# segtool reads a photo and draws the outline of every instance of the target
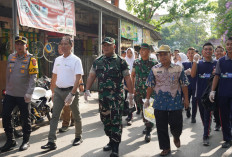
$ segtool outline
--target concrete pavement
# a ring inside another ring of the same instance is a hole
[[[47,143],[47,137],[49,129],[48,122],[43,123],[42,127],[34,127],[34,130],[31,135],[29,150],[21,152],[17,150],[22,141],[22,138],[18,139],[17,140],[19,144],[14,150],[4,153],[0,153],[0,156],[19,157],[33,157],[37,156],[44,157],[49,157],[53,156],[58,157],[106,157],[110,155],[110,152],[103,152],[102,148],[108,143],[108,138],[105,136],[102,123],[100,122],[100,118],[98,108],[97,93],[92,93],[89,103],[85,103],[82,96],[80,99],[80,109],[82,114],[83,130],[83,138],[84,140],[82,144],[78,146],[71,146],[74,139],[74,127],[70,127],[70,130],[64,133],[57,133],[57,150],[51,151],[45,151],[39,148],[43,145]],[[232,147],[225,149],[221,148],[222,140],[222,135],[221,131],[217,132],[213,130],[215,123],[212,124],[212,130],[210,140],[210,146],[206,147],[202,145],[202,141],[203,127],[199,117],[199,111],[197,114],[197,123],[193,124],[189,121],[192,119],[187,119],[183,111],[184,123],[183,132],[181,138],[181,146],[178,150],[173,143],[173,139],[171,135],[171,145],[172,153],[168,156],[179,157],[198,157],[202,156],[207,157],[221,157],[219,156],[227,157],[232,156]],[[127,157],[157,157],[161,151],[159,147],[156,130],[155,126],[152,132],[152,138],[150,143],[145,143],[142,131],[144,127],[141,116],[134,113],[134,118],[132,126],[126,126],[125,116],[123,119],[123,126],[124,124],[122,139],[120,146],[120,156]],[[0,130],[0,146],[4,145],[5,139],[2,128]],[[58,127],[58,128],[62,127],[60,122]]]

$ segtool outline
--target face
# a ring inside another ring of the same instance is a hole
[[[218,59],[224,56],[224,54],[223,49],[219,48],[218,47],[215,51],[216,60],[217,59]]]
[[[131,50],[129,49],[127,52],[127,56],[128,58],[132,58],[133,55]]]
[[[68,39],[62,39],[60,43],[61,51],[62,52],[64,53],[62,54],[66,54],[71,53],[72,46]]]
[[[61,45],[58,46],[58,51],[59,55],[62,55],[63,53],[61,49]]]
[[[140,55],[142,59],[148,58],[150,54],[150,50],[146,48],[141,48],[140,51]]]
[[[161,63],[161,64],[166,65],[164,64],[169,64],[171,61],[171,54],[167,52],[161,52],[159,53],[158,54],[159,59]]]
[[[226,45],[226,49],[228,53],[232,54],[232,40],[227,40]]]
[[[187,57],[188,55],[189,60],[193,60],[193,56],[195,55],[195,50],[188,50]]]
[[[181,58],[179,54],[177,54],[177,60],[180,61],[181,61]]]
[[[27,46],[24,42],[20,41],[16,41],[18,42],[15,42],[15,50],[18,51],[16,52],[21,54],[26,53],[27,49],[26,51],[27,47]]]
[[[205,58],[211,58],[214,51],[212,46],[211,45],[207,45],[205,46],[204,46],[203,50],[203,54]]]
[[[102,46],[102,48],[104,55],[109,56],[111,56],[114,52],[116,47],[115,44],[113,44],[103,43]]]

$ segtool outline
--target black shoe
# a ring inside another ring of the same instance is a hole
[[[75,146],[79,145],[83,142],[82,138],[75,138],[73,142],[73,146]]]
[[[187,118],[190,118],[191,115],[190,110],[191,112],[191,107],[188,107],[186,110],[186,114]]]
[[[147,133],[147,129],[146,126],[142,133],[145,134]]]
[[[108,151],[112,150],[111,143],[108,143],[104,148],[103,146],[103,151]]]
[[[41,149],[46,149],[55,150],[57,148],[56,144],[52,142],[48,142],[46,145],[42,146],[41,145]]]
[[[28,149],[30,147],[29,142],[23,142],[19,149],[19,151],[23,151]]]
[[[145,140],[148,144],[151,140],[151,136],[150,133],[147,133],[145,137]]]
[[[204,137],[203,140],[203,145],[205,146],[209,146],[210,145],[209,142],[209,137]]]
[[[191,121],[191,123],[196,123],[196,119],[194,118],[192,118]]]
[[[227,141],[222,144],[222,148],[229,148],[231,145],[232,144],[231,141]]]
[[[220,127],[222,127],[218,124],[217,123],[214,129],[214,131],[220,131]]]
[[[119,155],[118,156],[119,152],[118,154],[119,149],[118,151],[119,145],[120,144],[116,142],[112,142],[112,146],[111,144],[112,148],[112,154],[111,152],[110,157],[118,157]]]
[[[1,152],[5,152],[13,149],[13,147],[17,146],[17,142],[14,140],[7,140],[4,146],[0,148]]]

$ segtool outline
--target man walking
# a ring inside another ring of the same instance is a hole
[[[40,148],[43,149],[48,149],[53,150],[57,148],[56,143],[56,132],[61,111],[64,105],[70,106],[72,112],[74,117],[75,127],[75,138],[73,142],[73,147],[82,143],[82,126],[81,117],[79,109],[79,93],[76,91],[79,86],[79,81],[83,74],[82,64],[80,59],[72,53],[73,41],[70,36],[64,36],[61,41],[60,45],[63,53],[63,55],[56,58],[54,63],[51,87],[52,93],[54,94],[53,101],[54,102],[52,118],[50,122],[50,129],[48,137],[48,143]]]
[[[29,139],[31,132],[31,122],[30,118],[31,108],[31,104],[30,104],[33,91],[34,91],[35,85],[36,75],[38,72],[38,67],[36,59],[32,57],[32,56],[27,50],[27,38],[18,35],[15,39],[15,47],[16,53],[11,54],[8,58],[6,73],[6,96],[4,100],[2,113],[3,119],[3,125],[7,140],[4,146],[0,148],[2,152],[8,151],[17,145],[16,141],[14,137],[12,123],[11,125],[12,118],[11,114],[15,106],[17,105],[20,111],[22,121],[23,133],[23,140],[22,144],[19,149],[21,151],[28,149],[29,145]]]
[[[90,89],[95,79],[98,78],[99,105],[100,116],[102,121],[104,125],[104,129],[105,133],[109,138],[109,142],[103,149],[104,151],[108,151],[112,150],[110,157],[115,157],[119,156],[118,151],[121,140],[122,128],[122,113],[124,100],[123,95],[123,81],[122,83],[123,77],[126,82],[129,93],[129,104],[133,107],[133,90],[128,65],[125,60],[118,56],[115,52],[116,45],[114,39],[110,37],[107,37],[103,40],[102,45],[103,55],[96,59],[93,64],[88,77],[86,87],[86,91],[84,95],[86,101],[90,95]]]
[[[149,100],[154,89],[154,101],[153,106],[155,110],[154,111],[156,122],[157,131],[160,149],[162,149],[161,156],[165,156],[171,153],[170,146],[170,141],[168,131],[168,123],[170,126],[171,132],[174,138],[174,143],[177,148],[179,148],[181,144],[180,143],[180,136],[182,132],[183,124],[183,120],[182,113],[183,107],[188,108],[189,104],[188,95],[188,86],[189,84],[188,79],[182,67],[182,66],[175,64],[171,63],[171,59],[170,48],[168,45],[161,45],[157,52],[160,60],[160,64],[155,65],[151,70],[146,84],[148,86],[146,100],[144,104],[147,108],[150,104]],[[183,92],[184,102],[184,107],[182,103],[182,98],[181,91]]]

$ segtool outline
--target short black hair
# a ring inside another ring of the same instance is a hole
[[[180,50],[178,49],[173,50],[176,51],[180,52]]]
[[[214,50],[214,47],[212,43],[210,42],[208,42],[204,44],[203,47],[204,48],[206,46],[212,46]]]
[[[215,51],[219,48],[221,48],[224,52],[224,48],[220,45],[216,47],[215,50]]]
[[[192,47],[190,47],[189,46],[188,51],[191,50],[196,50]]]

